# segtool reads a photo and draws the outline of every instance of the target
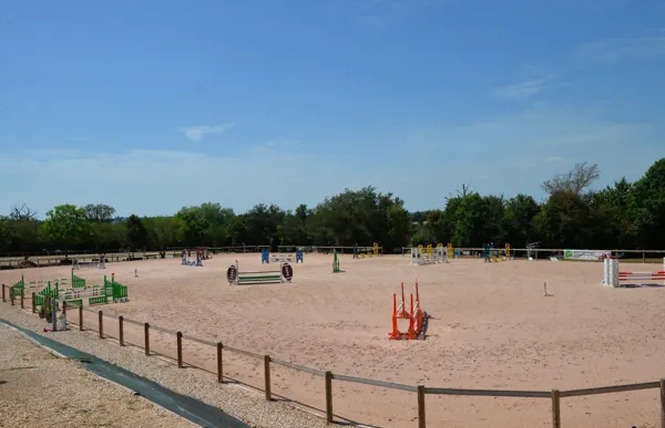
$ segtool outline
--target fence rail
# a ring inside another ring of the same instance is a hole
[[[103,329],[103,312],[89,309],[78,306],[78,322],[68,321],[72,324],[78,324],[80,331],[87,330],[98,332],[100,338],[104,339],[109,338],[118,339],[120,345],[130,344],[144,349],[146,355],[161,355],[177,362],[177,367],[181,368],[185,366],[195,367],[207,373],[216,374],[218,383],[224,383],[223,362],[223,351],[244,355],[259,360],[263,360],[264,366],[263,390],[267,401],[272,400],[272,384],[270,365],[274,364],[312,375],[325,378],[325,406],[326,422],[335,423],[333,411],[333,380],[415,393],[417,397],[417,428],[427,428],[425,400],[426,395],[480,396],[485,397],[542,398],[551,399],[551,419],[553,428],[561,428],[561,407],[560,402],[562,398],[604,394],[660,388],[660,428],[665,428],[665,378],[658,381],[641,383],[567,390],[560,391],[556,389],[549,391],[515,390],[475,389],[428,387],[421,385],[408,385],[346,375],[311,368],[265,355],[252,352],[187,335],[164,328],[120,316],[111,318],[118,321],[118,335],[110,334]],[[212,347],[217,349],[216,366],[215,372],[188,361],[182,351],[182,340],[188,340]],[[150,328],[173,336],[177,345],[176,357],[150,350]],[[123,340],[125,323],[144,328],[144,343],[130,343]],[[93,318],[88,321],[89,325],[84,328],[83,311],[98,315],[97,324]],[[7,301],[4,292],[2,302]],[[13,299],[13,293],[9,296]],[[74,309],[70,305],[68,309]]]
[[[443,388],[425,387],[425,394],[440,395],[471,396],[500,397],[540,398],[551,398],[551,392],[547,391],[526,391],[504,390],[472,389]]]
[[[560,391],[560,397],[571,397],[592,395],[613,393],[622,392],[634,391],[648,389],[660,388],[660,381],[651,382],[632,384],[611,386],[579,389],[563,391]]]
[[[400,390],[410,392],[417,392],[417,387],[415,386],[393,383],[382,381],[363,378],[345,375],[336,374],[332,373],[332,378],[337,380],[374,386],[382,387],[390,389]]]

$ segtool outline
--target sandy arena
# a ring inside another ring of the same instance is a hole
[[[202,267],[181,266],[179,259],[169,259],[107,264],[107,270],[82,270],[75,272],[92,284],[100,284],[104,274],[114,272],[117,280],[129,287],[130,302],[96,307],[109,316],[122,316],[200,338],[322,370],[391,382],[432,387],[532,390],[568,389],[656,381],[665,373],[660,367],[665,353],[665,288],[614,289],[601,286],[602,263],[531,261],[516,261],[488,264],[476,259],[456,259],[447,264],[410,267],[408,255],[353,260],[350,255],[340,256],[343,273],[331,274],[332,256],[305,254],[305,264],[296,266],[293,284],[229,286],[225,278],[226,268],[237,258],[241,270],[261,270],[260,254],[217,254]],[[551,427],[551,402],[547,399],[426,396],[427,427]],[[562,427],[654,427],[659,419],[659,391],[653,390],[561,399]],[[417,426],[416,394],[333,381],[335,415],[364,424],[397,428]],[[408,293],[418,278],[423,308],[431,315],[427,341],[387,341],[391,323],[392,297],[404,280]],[[273,365],[272,392],[319,409],[325,409],[324,379]],[[224,352],[225,375],[258,388],[263,386],[263,361]],[[0,271],[0,282],[13,285],[22,273],[31,281],[70,275],[68,267]],[[185,361],[215,371],[215,348],[184,341]],[[151,349],[175,356],[175,337],[152,330]],[[142,328],[125,323],[125,340],[142,344]],[[622,270],[660,270],[660,265],[621,264]],[[105,318],[104,332],[117,337],[117,323]],[[85,324],[96,328],[96,314],[85,312]],[[543,281],[547,281],[550,297],[543,297]]]

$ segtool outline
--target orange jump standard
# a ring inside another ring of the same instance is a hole
[[[418,283],[416,279],[415,287],[416,297],[414,309],[414,297],[412,292],[410,295],[410,312],[406,311],[404,288],[404,282],[401,283],[401,304],[397,307],[397,293],[393,294],[392,332],[389,333],[389,339],[394,340],[424,340],[428,317],[427,313],[421,310]],[[399,331],[397,323],[397,319],[408,319],[409,323],[408,332],[403,332]]]

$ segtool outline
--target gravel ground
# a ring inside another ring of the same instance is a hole
[[[0,427],[127,427],[127,418],[131,418],[133,427],[191,428],[195,425],[141,397],[135,396],[125,388],[93,375],[73,361],[56,357],[34,344],[18,332],[7,327],[0,326],[0,374]]]
[[[233,384],[217,384],[215,376],[195,369],[179,369],[175,362],[155,356],[146,357],[141,349],[129,346],[120,348],[115,340],[99,339],[94,332],[79,332],[76,327],[69,331],[53,333],[43,333],[44,321],[30,313],[0,302],[0,317],[20,326],[45,335],[73,347],[89,353],[145,377],[181,394],[189,395],[217,407],[254,427],[267,428],[314,428],[327,426],[323,419],[284,402],[266,402],[261,393]],[[176,426],[193,426],[182,419],[162,410],[173,418],[178,418],[180,425],[170,419],[167,424],[165,417],[152,410],[150,423],[147,423],[149,413],[136,423],[132,422],[132,426]],[[21,360],[24,348],[3,346],[3,367],[7,367],[7,361],[16,361],[16,366],[36,365]],[[122,396],[129,393],[119,386],[113,396],[123,400],[117,402],[118,407],[126,408],[130,403],[135,403],[137,399]],[[70,382],[62,382],[62,388],[57,382],[53,382],[54,392],[68,394]],[[76,405],[77,400],[67,400],[72,413],[85,412],[86,407]],[[39,385],[27,386],[30,382],[26,376],[25,388],[15,392],[24,400],[28,388],[40,389]],[[3,425],[4,416],[0,416],[0,427],[21,426],[52,426],[51,422],[44,418],[41,425]],[[0,386],[0,408],[7,409],[5,396],[7,384]],[[101,389],[110,384],[86,372],[87,379],[96,380],[96,387]],[[127,426],[125,421],[120,420],[114,425],[112,420],[106,425],[100,421],[94,426]],[[77,369],[72,362],[59,361],[67,366],[67,370]],[[70,373],[56,378],[73,377],[73,372],[66,372]],[[58,360],[48,356],[51,364],[57,364]],[[77,423],[58,426],[87,426]],[[0,336],[1,343],[6,343],[4,336]],[[12,356],[8,355],[7,349],[12,349]],[[100,404],[100,400],[95,400],[93,405]],[[0,331],[9,329],[0,327]],[[37,405],[33,408],[44,408]],[[25,416],[15,415],[20,418]],[[25,343],[31,345],[24,339]]]

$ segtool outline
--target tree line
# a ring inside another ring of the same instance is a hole
[[[523,193],[506,199],[503,195],[481,195],[464,186],[455,194],[442,199],[440,207],[428,211],[408,212],[402,200],[390,193],[382,194],[371,186],[356,190],[346,190],[323,201],[311,209],[302,203],[294,210],[284,210],[275,205],[258,204],[240,215],[216,202],[184,207],[172,216],[143,217],[133,214],[126,218],[118,218],[113,207],[103,204],[80,206],[68,204],[59,205],[48,211],[42,221],[28,206],[13,206],[8,216],[0,216],[0,253],[6,255],[24,255],[55,252],[90,251],[101,253],[123,250],[161,250],[199,246],[216,247],[236,245],[270,245],[274,250],[279,245],[369,245],[378,241],[386,252],[398,252],[402,246],[451,242],[455,247],[478,247],[490,241],[499,246],[507,242],[517,248],[537,241],[542,248],[582,248],[663,249],[665,245],[660,240],[665,234],[665,157],[655,162],[634,184],[624,178],[600,190],[588,190],[599,175],[598,165],[577,164],[572,170],[544,182],[541,187],[549,194],[543,202]]]

